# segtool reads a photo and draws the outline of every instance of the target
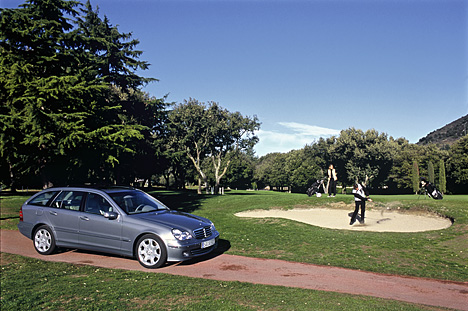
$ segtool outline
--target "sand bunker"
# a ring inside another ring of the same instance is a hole
[[[366,212],[365,224],[361,224],[357,222],[353,225],[349,225],[351,210],[335,209],[315,208],[313,209],[299,209],[283,210],[279,209],[265,210],[256,210],[237,213],[235,215],[239,217],[262,218],[283,218],[331,229],[343,229],[361,231],[390,232],[418,232],[444,229],[449,227],[453,224],[449,219],[430,214],[420,215],[400,212],[392,210],[370,210]]]

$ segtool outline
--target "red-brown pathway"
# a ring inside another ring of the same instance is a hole
[[[444,307],[468,311],[468,282],[456,282],[390,275],[333,267],[266,259],[261,259],[222,254],[198,261],[168,266],[153,270],[143,268],[136,260],[73,250],[47,256],[40,255],[35,251],[31,241],[17,231],[11,230],[1,230],[1,252],[16,254],[48,261],[65,262],[90,265],[108,268],[144,271],[150,273],[163,273],[225,281],[235,281],[310,289],[371,296],[426,305]]]

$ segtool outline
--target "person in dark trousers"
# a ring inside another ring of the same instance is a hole
[[[329,197],[335,197],[336,195],[336,190],[337,176],[336,171],[333,165],[334,164],[330,164],[328,171],[328,181],[329,181],[328,185],[328,189]]]
[[[361,210],[361,214],[360,223],[362,224],[364,223],[365,213],[365,202],[367,201],[372,202],[372,200],[371,199],[366,197],[366,192],[364,188],[358,183],[356,183],[353,188],[352,192],[354,196],[355,202],[355,209],[352,215],[351,222],[350,220],[350,225],[353,225],[356,221],[357,216],[359,209]]]

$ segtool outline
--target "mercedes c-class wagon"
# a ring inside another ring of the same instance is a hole
[[[44,255],[52,254],[58,247],[80,249],[109,253],[136,258],[142,266],[149,268],[157,268],[169,261],[185,261],[209,253],[217,247],[219,234],[212,222],[206,218],[172,210],[150,195],[140,190],[120,187],[105,189],[99,189],[80,187],[48,188],[34,195],[23,204],[20,211],[19,231],[32,240],[37,252]]]

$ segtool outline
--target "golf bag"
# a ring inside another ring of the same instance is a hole
[[[442,200],[443,199],[443,195],[442,194],[439,190],[435,189],[437,188],[429,182],[427,182],[424,187],[425,187],[426,190],[428,195],[434,199],[438,200]]]
[[[363,184],[361,184],[361,186],[363,190],[366,197],[368,197],[370,195],[369,188],[368,188]]]
[[[309,197],[318,193],[319,193],[319,189],[322,184],[323,184],[323,180],[316,180],[311,186],[311,187],[307,189],[307,192],[306,192]]]

